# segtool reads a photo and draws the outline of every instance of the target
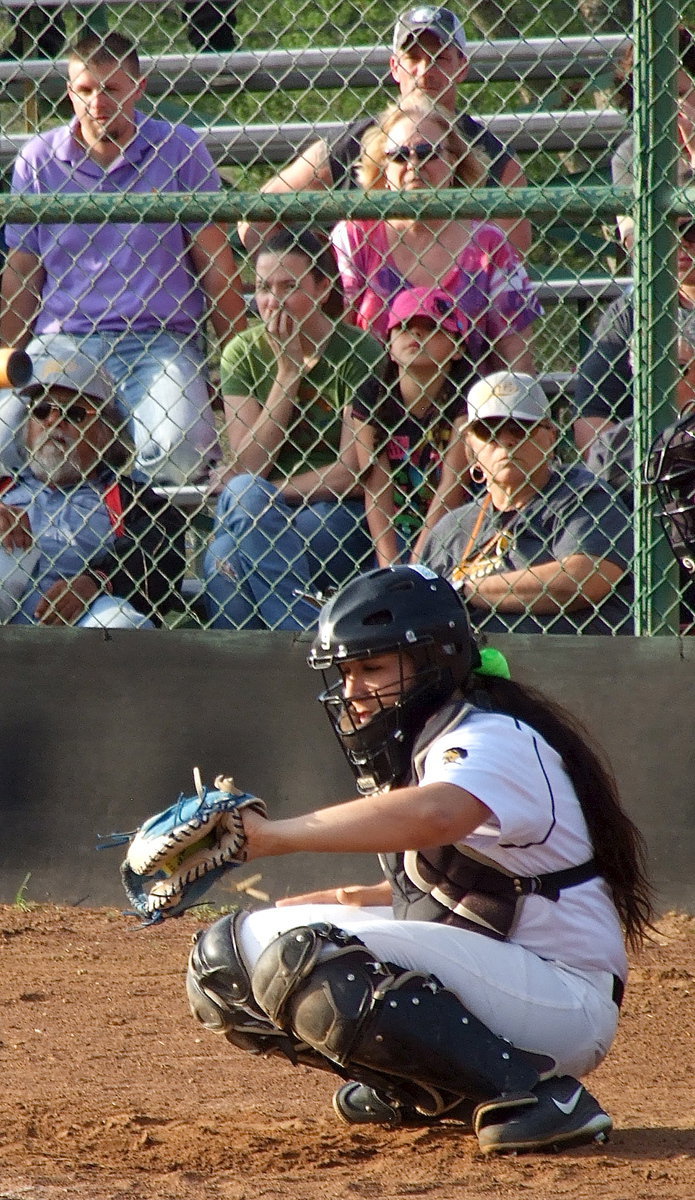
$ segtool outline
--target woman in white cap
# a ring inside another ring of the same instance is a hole
[[[632,546],[629,515],[613,492],[583,467],[560,465],[555,455],[557,435],[543,388],[529,375],[501,371],[477,382],[468,394],[467,422],[463,430],[474,477],[485,487],[480,496],[443,517],[426,541],[422,562],[450,580],[465,596],[478,630],[497,631],[611,634],[632,632],[630,563]]]

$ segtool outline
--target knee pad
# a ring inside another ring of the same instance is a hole
[[[294,1060],[289,1044],[291,1040],[279,1031],[255,1002],[252,995],[250,978],[239,949],[238,930],[246,915],[240,910],[221,918],[197,937],[189,958],[186,985],[192,1015],[212,1032],[224,1034],[230,1042],[251,1053],[266,1054],[278,1049]]]
[[[186,985],[189,1002],[193,1016],[211,1031],[225,1033],[235,1025],[242,1013],[263,1016],[252,1002],[250,978],[239,952],[237,931],[244,914],[239,911],[221,918],[197,937],[189,958]]]
[[[252,991],[257,1004],[279,1028],[288,1031],[339,1066],[347,1064],[380,984],[391,978],[388,968],[377,961],[360,940],[329,924],[296,927],[280,935],[261,954],[252,973]]]
[[[249,1053],[266,1056],[281,1054],[293,1063],[327,1069],[327,1062],[314,1052],[312,1047],[279,1028],[256,1003],[252,994],[251,982],[239,949],[238,930],[246,914],[238,911],[220,919],[197,937],[190,955],[186,983],[189,1002],[193,1016],[212,1032],[222,1033],[230,1043]]]

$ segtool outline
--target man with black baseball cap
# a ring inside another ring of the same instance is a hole
[[[457,90],[466,78],[468,67],[466,35],[461,21],[452,10],[440,6],[420,5],[405,11],[399,16],[394,27],[390,71],[402,99],[424,97],[452,113],[457,113]],[[320,138],[262,186],[261,191],[273,194],[358,186],[355,169],[360,153],[360,140],[378,115],[374,113],[353,121],[336,141],[331,144]],[[457,120],[462,134],[470,147],[480,151],[490,164],[485,186],[523,186],[526,181],[520,165],[485,126],[467,113],[459,113]],[[520,254],[525,255],[530,247],[531,233],[529,221],[514,218],[495,222],[503,227]],[[238,231],[248,250],[253,251],[265,226],[241,223]]]

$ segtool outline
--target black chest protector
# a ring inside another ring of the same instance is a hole
[[[594,878],[598,873],[595,859],[563,870],[529,877],[515,875],[475,850],[449,845],[389,854],[379,856],[382,867],[391,884],[394,916],[398,919],[436,922],[476,931],[497,940],[506,940],[514,925],[519,908],[526,896],[536,894],[556,903],[562,890]],[[410,777],[403,781],[403,786],[419,784],[425,758],[433,742],[450,730],[458,727],[477,708],[459,695],[438,711],[425,725],[414,745]]]

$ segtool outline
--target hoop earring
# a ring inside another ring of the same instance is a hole
[[[474,463],[470,468],[470,476],[472,481],[477,484],[483,484],[485,481],[485,475],[483,470],[479,463]]]

